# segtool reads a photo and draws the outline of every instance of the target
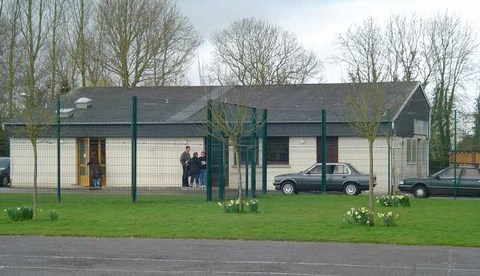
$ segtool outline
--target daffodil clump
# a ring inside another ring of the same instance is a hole
[[[218,202],[218,205],[222,207],[226,213],[240,213],[240,201],[239,199],[233,200],[234,199],[225,201],[222,202]],[[258,211],[258,201],[255,199],[243,199],[244,212],[245,211],[253,213],[257,213]]]
[[[392,212],[388,212],[386,213],[377,213],[377,215],[382,221],[384,226],[387,227],[395,226],[396,225],[396,221],[398,218],[398,214],[396,214]]]
[[[20,206],[22,207],[4,209],[4,210],[11,221],[18,221],[31,220],[33,217],[33,208],[29,206]]]
[[[390,195],[392,196],[387,195],[383,195],[379,197],[376,198],[376,202],[380,205],[386,207],[399,207],[397,206],[406,207],[410,207],[410,195],[406,194],[402,195]]]
[[[371,213],[368,209],[364,207],[358,208],[353,207],[349,210],[348,210],[344,216],[344,222],[349,223],[347,224],[366,225],[370,225],[369,216]]]

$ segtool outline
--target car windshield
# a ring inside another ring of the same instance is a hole
[[[1,168],[5,168],[9,166],[9,158],[0,158],[0,166]]]

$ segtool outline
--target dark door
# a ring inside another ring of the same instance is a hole
[[[296,184],[302,188],[299,189],[310,190],[319,190],[321,189],[322,169],[321,165],[315,165],[317,166],[313,167],[298,178],[301,180],[298,182],[301,182]]]
[[[453,195],[454,180],[455,172],[454,168],[447,168],[442,172],[438,174],[430,179],[430,192],[433,194],[444,194]],[[457,179],[460,174],[461,170],[457,168]]]
[[[338,137],[328,137],[326,138],[327,146],[327,158],[326,162],[334,163],[338,162]],[[317,137],[317,163],[322,163],[321,157],[322,153],[322,139],[321,137]]]
[[[329,190],[338,191],[342,191],[343,189],[343,184],[347,179],[347,178],[350,173],[349,169],[344,165],[342,164],[333,164],[335,165],[330,165],[329,171],[327,167],[327,178],[328,188]]]

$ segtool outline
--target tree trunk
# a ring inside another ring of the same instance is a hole
[[[238,140],[233,140],[232,142],[234,150],[235,157],[237,166],[237,172],[239,177],[238,184],[238,190],[239,212],[243,212],[243,193],[241,168],[240,157],[238,142]]]
[[[374,226],[374,194],[373,192],[374,186],[373,161],[373,140],[369,140],[369,222],[368,226]]]
[[[33,197],[33,219],[36,219],[38,214],[38,194],[37,183],[37,179],[38,171],[37,173],[38,165],[38,159],[37,144],[36,139],[31,139],[31,144],[32,142],[34,156],[33,179],[34,194]]]

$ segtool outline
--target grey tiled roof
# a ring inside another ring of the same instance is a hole
[[[75,107],[74,102],[81,97],[93,99],[92,106],[86,109],[75,109],[71,118],[63,119],[62,122],[68,124],[127,124],[131,122],[132,96],[137,96],[138,105],[138,124],[153,123],[180,123],[203,122],[206,117],[206,103],[208,98],[216,98],[231,103],[244,104],[268,109],[268,122],[321,122],[321,109],[327,110],[327,122],[347,122],[346,116],[350,109],[345,102],[345,97],[353,91],[360,91],[367,88],[366,84],[304,84],[300,85],[239,86],[233,87],[147,87],[125,88],[118,87],[98,88],[81,88],[62,96],[62,108]],[[409,97],[418,86],[418,82],[389,82],[380,84],[387,97],[387,108],[392,117],[399,112]]]

